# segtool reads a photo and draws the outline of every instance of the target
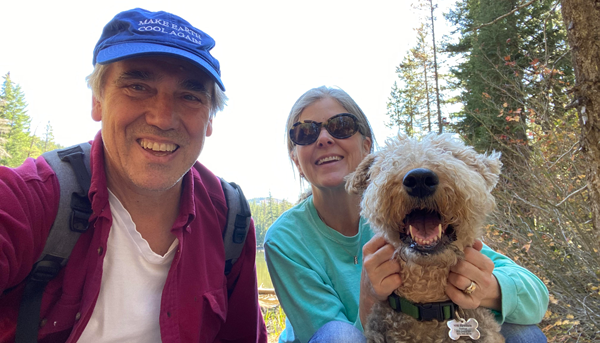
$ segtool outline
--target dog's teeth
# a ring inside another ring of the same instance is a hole
[[[441,222],[438,227],[438,239],[441,239],[442,235],[442,227]]]
[[[409,232],[412,239],[413,237],[413,241],[415,238],[413,232],[413,226],[411,225],[409,225]]]

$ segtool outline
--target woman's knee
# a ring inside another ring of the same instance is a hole
[[[308,343],[330,342],[328,343],[357,343],[366,342],[366,339],[361,331],[351,324],[339,321],[331,321],[322,326],[313,336]]]

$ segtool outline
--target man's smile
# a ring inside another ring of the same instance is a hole
[[[142,138],[138,140],[138,142],[143,149],[155,152],[166,152],[170,153],[173,152],[178,149],[179,146],[175,144],[171,143],[158,142],[150,141],[152,140]]]

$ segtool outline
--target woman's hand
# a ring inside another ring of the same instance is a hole
[[[359,310],[360,318],[362,323],[366,323],[366,319],[371,310],[372,306],[379,301],[386,301],[389,295],[403,283],[399,275],[400,267],[396,260],[392,259],[394,252],[393,246],[386,242],[383,237],[376,235],[368,242],[363,247],[363,265],[361,279],[360,299]]]
[[[465,309],[474,309],[480,306],[497,310],[501,310],[501,293],[499,285],[495,277],[492,273],[494,266],[493,262],[486,256],[480,252],[483,246],[482,241],[476,240],[472,247],[467,247],[464,252],[465,256],[465,260],[460,260],[455,266],[451,267],[446,288],[446,293],[454,303]],[[476,287],[469,295],[464,291],[470,287],[472,281]]]

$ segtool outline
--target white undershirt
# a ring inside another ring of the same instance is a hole
[[[152,251],[147,241],[143,239],[130,215],[113,193],[109,191],[109,202],[113,219],[104,259],[100,293],[91,317],[78,342],[141,342],[145,343],[154,342],[161,342],[159,320],[161,297],[162,292],[178,241],[174,241],[165,255],[161,256]]]

